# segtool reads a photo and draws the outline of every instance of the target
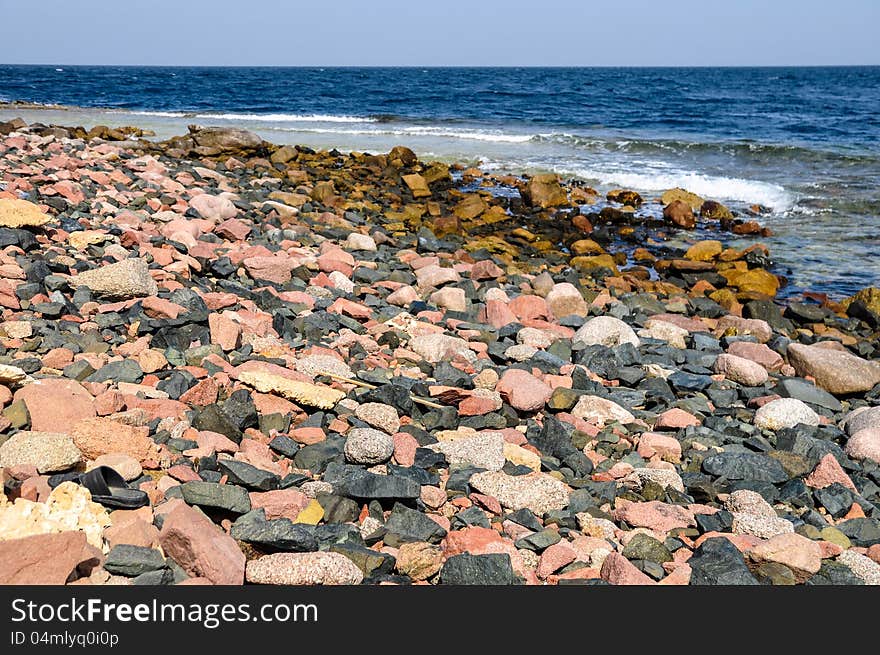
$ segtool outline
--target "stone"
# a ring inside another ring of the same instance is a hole
[[[553,389],[526,371],[519,369],[510,368],[506,370],[500,379],[495,389],[511,406],[520,411],[531,412],[542,409],[553,393]]]
[[[650,432],[646,432],[641,435],[638,444],[638,453],[644,458],[649,459],[655,455],[664,460],[674,463],[678,463],[681,459],[682,451],[680,442],[676,438],[661,434]]]
[[[15,539],[40,534],[46,534],[70,531],[79,531],[85,534],[88,543],[101,550],[103,544],[102,533],[111,523],[106,509],[97,503],[92,502],[90,492],[85,488],[68,481],[60,484],[50,492],[45,502],[36,502],[19,497],[12,503],[6,502],[4,496],[0,493],[0,540]]]
[[[616,520],[623,520],[635,527],[644,527],[659,533],[665,533],[677,528],[685,528],[695,525],[695,521],[693,513],[682,507],[656,501],[646,502],[625,502],[612,512]]]
[[[758,585],[759,583],[751,573],[743,556],[733,543],[726,538],[716,537],[705,540],[694,552],[694,555],[688,560],[691,570],[690,585]]]
[[[468,483],[481,493],[494,497],[505,507],[514,510],[526,508],[540,516],[550,511],[561,509],[567,506],[569,501],[569,489],[563,482],[547,474],[537,472],[519,476],[511,476],[499,471],[488,471],[472,475]]]
[[[631,327],[619,319],[609,316],[598,316],[588,321],[576,331],[571,340],[575,343],[579,342],[588,345],[603,345],[609,347],[615,347],[628,343],[638,348],[641,343]]]
[[[415,581],[427,580],[437,574],[441,569],[443,561],[443,552],[440,547],[426,542],[408,542],[400,545],[397,552],[395,565],[398,572],[408,576]]]
[[[844,422],[846,431],[849,435],[853,435],[857,432],[869,428],[876,428],[880,429],[880,406],[874,407],[865,407],[852,411],[845,417]]]
[[[672,554],[661,541],[645,533],[635,533],[627,543],[622,553],[623,557],[632,560],[646,560],[662,564],[673,560]]]
[[[0,445],[0,469],[24,465],[30,465],[35,467],[39,473],[50,473],[69,470],[81,461],[82,454],[68,434],[33,431],[22,431],[15,434],[6,441]]]
[[[729,345],[728,354],[743,358],[759,364],[769,371],[777,371],[784,365],[784,361],[781,355],[769,348],[766,344],[743,341],[737,341]]]
[[[580,291],[573,284],[566,282],[554,284],[552,288],[547,294],[545,298],[548,308],[555,318],[561,318],[572,315],[585,317],[588,313],[588,306]]]
[[[63,585],[70,579],[76,577],[76,570],[86,571],[97,567],[100,562],[100,551],[89,546],[83,533],[75,531],[65,531],[52,534],[38,534],[17,538],[10,538],[0,541],[0,585]]]
[[[805,484],[813,488],[822,489],[837,483],[841,484],[852,491],[857,492],[855,485],[850,478],[844,471],[833,454],[829,453],[822,457],[820,461],[810,474],[804,478]]]
[[[680,228],[689,229],[693,229],[697,223],[692,209],[687,203],[681,200],[674,200],[663,208],[663,218]]]
[[[21,199],[0,198],[0,227],[12,228],[33,227],[40,227],[52,221],[52,217],[45,213],[34,203]]]
[[[880,363],[865,360],[850,353],[822,347],[793,343],[787,347],[787,357],[797,374],[803,376],[812,376],[818,386],[835,395],[841,395],[867,391],[880,382]]]
[[[521,193],[526,203],[532,206],[547,208],[567,205],[569,204],[566,192],[561,186],[557,175],[552,173],[533,175],[521,189]]]
[[[819,424],[819,416],[810,407],[800,400],[789,398],[782,398],[771,401],[759,408],[755,414],[754,419],[754,425],[764,430],[776,431],[802,424],[815,426]]]
[[[149,428],[130,426],[107,417],[97,417],[79,420],[71,426],[70,433],[73,442],[86,458],[95,459],[103,455],[118,454],[126,455],[140,462],[157,458],[156,445],[149,436]]]
[[[521,584],[520,578],[514,573],[509,555],[497,553],[474,555],[467,552],[447,558],[440,572],[440,583],[446,585],[510,585]]]
[[[87,467],[87,471],[102,466],[107,466],[113,469],[129,482],[138,478],[142,475],[143,469],[138,459],[129,455],[122,453],[111,453],[97,456]]]
[[[663,205],[667,205],[672,202],[678,200],[686,203],[694,211],[698,211],[704,202],[703,198],[682,188],[678,187],[665,191],[662,195],[660,200]]]
[[[652,319],[646,321],[646,327],[638,331],[639,338],[647,338],[665,341],[674,347],[683,350],[687,348],[686,340],[689,334],[688,330],[668,322]]]
[[[219,345],[224,352],[228,352],[239,347],[241,342],[242,326],[224,314],[211,313],[208,317],[208,321],[210,332],[210,340],[212,344]]]
[[[766,500],[759,493],[746,489],[742,489],[732,492],[724,504],[725,509],[733,514],[732,531],[735,534],[753,535],[761,538],[770,538],[776,535],[794,532],[794,527],[792,523],[778,516]]]
[[[200,147],[208,149],[213,153],[227,152],[232,153],[255,150],[263,145],[262,139],[254,133],[244,129],[227,127],[206,127],[195,129],[191,135],[196,144]]]
[[[591,395],[582,395],[571,411],[572,415],[579,419],[595,421],[601,427],[609,423],[616,422],[623,424],[633,423],[636,419],[630,412],[611,400]]]
[[[33,382],[33,380],[25,371],[18,367],[5,364],[0,364],[0,384],[9,386],[21,384],[25,382]]]
[[[720,255],[723,249],[722,242],[715,240],[707,240],[697,242],[688,249],[685,254],[685,258],[694,261],[712,261]]]
[[[414,174],[402,175],[401,178],[407,186],[412,194],[413,198],[417,198],[430,197],[432,194],[427,182],[424,177],[416,173],[412,173]]]
[[[113,546],[107,555],[103,565],[104,569],[112,574],[133,577],[153,571],[157,571],[166,567],[165,559],[160,551],[152,548],[126,544]]]
[[[13,397],[15,402],[22,401],[26,405],[30,419],[31,429],[40,432],[54,432],[61,426],[71,426],[79,420],[94,417],[96,413],[93,397],[77,381],[66,379],[42,379],[26,385],[16,391]]]
[[[369,235],[353,232],[348,235],[345,243],[345,247],[350,250],[374,252],[377,251],[377,245],[374,239]]]
[[[233,202],[228,197],[213,195],[206,193],[202,193],[193,197],[189,202],[190,206],[198,212],[203,219],[218,223],[235,217],[239,213]]]
[[[362,403],[355,411],[355,415],[361,420],[373,427],[392,435],[399,431],[400,427],[400,420],[396,409],[389,405],[381,403],[370,402],[368,403]]]
[[[462,437],[450,440],[443,440],[429,447],[443,453],[448,463],[452,466],[472,467],[484,469],[491,471],[498,471],[505,465],[505,448],[506,444],[500,432],[494,432]]]
[[[409,343],[409,348],[430,363],[437,363],[441,361],[448,361],[460,356],[470,361],[474,359],[474,354],[470,349],[467,342],[460,338],[442,334],[427,334],[413,337]]]
[[[371,465],[381,463],[390,459],[394,450],[393,438],[388,433],[372,428],[355,428],[349,431],[345,443],[344,451],[347,460],[354,463]]]
[[[745,386],[759,386],[765,383],[769,378],[767,370],[764,366],[748,359],[725,353],[718,356],[714,365],[714,369],[716,373],[723,374],[726,378]]]
[[[256,509],[239,517],[231,526],[230,534],[234,539],[259,546],[266,549],[290,552],[310,552],[318,549],[318,543],[311,528],[307,528],[304,523],[297,524],[287,518],[268,520],[263,509]]]
[[[172,559],[191,576],[205,578],[216,585],[241,585],[244,580],[246,558],[232,537],[226,534],[199,510],[180,504],[166,514],[160,532],[160,544],[166,556]]]
[[[95,295],[118,299],[123,299],[157,295],[158,291],[157,283],[150,275],[148,261],[138,258],[129,258],[120,262],[102,265],[98,268],[82,272],[70,278],[69,283],[75,288],[88,287]]]
[[[218,471],[227,476],[227,483],[243,487],[250,490],[267,491],[277,489],[280,479],[277,474],[261,469],[246,462],[233,459],[220,459],[217,463]]]
[[[246,490],[241,487],[230,484],[221,484],[198,481],[190,481],[179,486],[183,500],[188,504],[203,507],[210,509],[222,510],[243,515],[251,510],[250,499]]]
[[[448,534],[446,530],[428,516],[417,510],[411,509],[399,502],[394,504],[392,511],[385,523],[386,534],[384,539],[385,543],[393,546],[412,541],[438,543]]]
[[[611,584],[618,585],[651,585],[656,583],[652,579],[639,570],[624,556],[615,552],[611,552],[605,558],[602,564],[600,574],[602,578]]]
[[[773,562],[781,564],[792,570],[800,583],[819,571],[821,564],[821,549],[818,543],[795,533],[778,534],[757,545],[749,551],[750,558],[758,562]]]
[[[880,464],[880,428],[866,428],[856,432],[850,437],[845,446],[844,451],[848,456],[859,461],[869,460]]]
[[[789,477],[779,461],[771,457],[759,453],[741,452],[722,452],[703,459],[703,470],[714,476],[723,477],[729,480],[749,480],[765,482],[776,484],[787,481]]]
[[[880,585],[880,564],[861,554],[847,549],[838,557],[838,561],[847,566],[854,574],[868,585]]]
[[[263,393],[275,393],[295,402],[320,409],[331,409],[341,400],[347,396],[344,392],[334,389],[305,382],[294,380],[278,375],[256,371],[244,371],[237,376],[239,381],[250,386]]]

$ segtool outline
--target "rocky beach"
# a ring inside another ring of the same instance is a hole
[[[880,289],[871,286],[847,297],[808,291],[786,294],[786,276],[774,267],[763,206],[734,208],[679,187],[649,196],[623,187],[600,193],[581,180],[435,161],[402,145],[385,153],[345,152],[271,143],[244,129],[191,126],[188,134],[159,139],[136,127],[73,127],[14,120],[0,124],[0,584],[153,585],[194,584],[655,585],[880,585]],[[143,507],[122,510],[100,504],[76,475],[105,465],[149,499]]]

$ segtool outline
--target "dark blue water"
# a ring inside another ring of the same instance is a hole
[[[479,162],[486,167],[508,171],[549,170],[586,179],[600,189],[624,185],[652,195],[678,185],[741,209],[757,203],[773,211],[766,221],[779,235],[768,241],[779,262],[790,270],[793,286],[825,290],[837,296],[880,281],[878,218],[880,214],[880,67],[824,68],[563,69],[517,68],[327,68],[0,67],[0,100],[69,105],[102,110],[67,112],[71,123],[146,124],[162,135],[182,132],[187,123],[243,125],[274,141],[377,152],[403,142],[425,156]],[[24,113],[3,109],[2,116]]]

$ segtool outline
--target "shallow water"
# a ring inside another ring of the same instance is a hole
[[[514,172],[549,170],[584,179],[601,190],[623,185],[653,196],[677,185],[741,209],[757,202],[772,210],[763,220],[777,235],[767,240],[780,271],[791,279],[790,293],[806,288],[841,297],[880,280],[880,68],[644,69],[355,69],[14,67],[0,66],[0,99],[107,108],[44,112],[0,109],[0,120],[14,116],[62,124],[133,124],[154,129],[160,137],[183,133],[188,123],[243,126],[274,142],[378,152],[403,143],[425,157],[481,163],[490,169]]]

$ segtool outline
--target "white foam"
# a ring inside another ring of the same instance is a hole
[[[515,135],[498,132],[487,132],[475,130],[449,130],[437,127],[425,127],[420,126],[395,129],[369,128],[365,129],[349,128],[283,127],[273,128],[282,131],[315,134],[330,134],[373,137],[382,136],[409,137],[426,137],[449,138],[486,142],[507,143],[525,143],[532,139],[532,135]]]
[[[127,110],[111,110],[106,113],[123,113],[144,116],[169,117],[179,118],[192,115],[184,112],[167,111]]]
[[[361,117],[346,115],[302,114],[272,113],[267,114],[251,113],[200,113],[195,116],[199,118],[239,121],[270,122],[298,122],[321,123],[375,123],[377,119],[369,117]]]
[[[643,191],[663,191],[673,188],[680,187],[709,199],[731,200],[759,204],[781,211],[789,209],[794,204],[794,198],[784,187],[771,183],[734,177],[712,176],[685,171],[651,172],[640,173],[625,171],[610,171],[598,169],[571,169],[556,171],[562,174],[574,175],[592,180],[597,180],[600,184],[621,186]]]

